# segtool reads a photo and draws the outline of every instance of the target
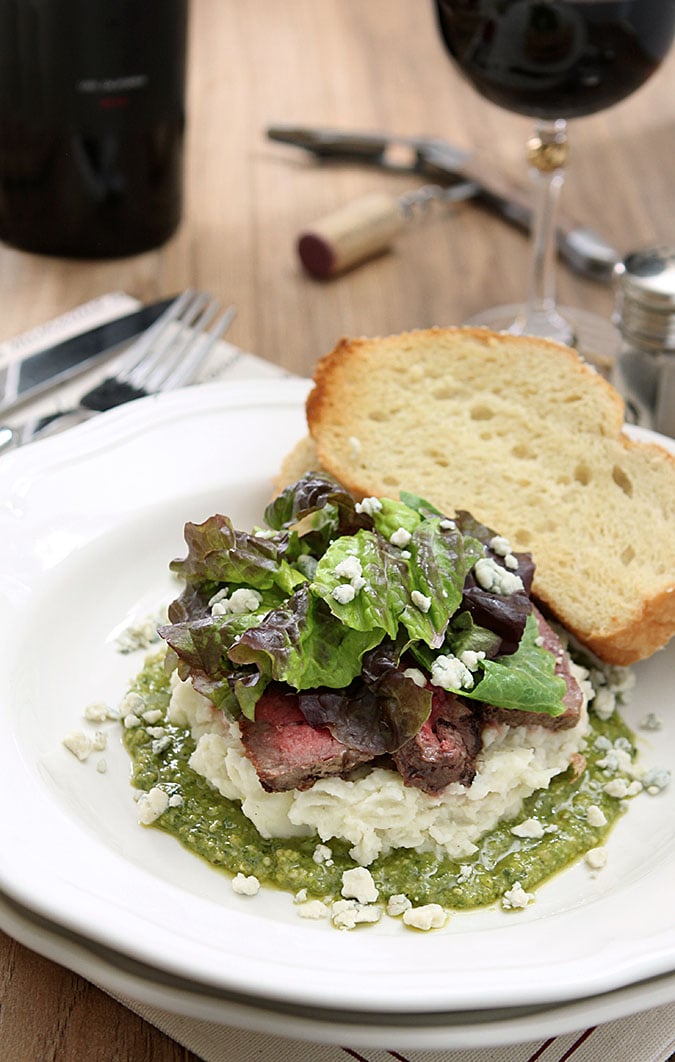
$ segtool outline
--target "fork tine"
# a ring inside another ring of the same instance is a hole
[[[181,363],[186,351],[190,349],[196,334],[200,334],[220,304],[208,295],[199,295],[181,318],[176,320],[174,327],[168,336],[162,338],[161,342],[148,358],[134,370],[130,377],[130,382],[135,386],[149,392],[154,392],[160,389],[169,373]]]
[[[126,349],[121,361],[119,375],[131,372],[136,365],[143,361],[153,346],[170,327],[171,323],[183,314],[194,298],[194,293],[191,289],[187,289],[175,299],[164,313],[140,336]]]
[[[0,428],[0,452],[12,446],[73,425],[97,413],[104,412],[146,395],[191,383],[213,345],[222,335],[235,315],[235,308],[231,305],[210,328],[219,304],[208,295],[188,290],[176,299],[158,321],[127,349],[123,370],[101,381],[80,397],[76,406],[70,410],[26,423],[22,432]],[[137,386],[132,382],[135,373],[142,377],[147,361],[152,364],[153,387]],[[174,356],[164,359],[167,350]]]
[[[184,350],[182,359],[173,369],[169,371],[161,383],[157,384],[157,390],[167,390],[185,385],[193,381],[198,372],[212,348],[228,327],[235,315],[237,309],[233,306],[229,306],[223,313],[214,326],[208,333],[204,333],[204,326],[200,322],[200,328],[192,340]],[[214,307],[213,312],[209,314],[209,319],[213,317]]]
[[[177,313],[165,323],[165,327],[146,344],[141,358],[129,368],[125,366],[117,376],[136,388],[151,391],[156,389],[153,374],[157,368],[161,369],[161,379],[165,373],[163,367],[169,358],[175,360],[180,357],[181,345],[187,344],[190,333],[186,333],[185,329],[193,327],[203,309],[212,301],[208,294],[190,291],[185,293],[187,297],[177,309]]]

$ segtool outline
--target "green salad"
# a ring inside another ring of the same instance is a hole
[[[438,660],[471,660],[470,676],[457,668],[461,682],[444,686],[463,696],[504,708],[559,715],[564,712],[565,681],[555,672],[555,656],[541,644],[528,593],[533,567],[528,554],[495,553],[490,546],[504,541],[465,512],[448,519],[422,499],[406,493],[400,500],[369,499],[359,504],[331,478],[310,473],[282,493],[265,511],[266,528],[251,532],[236,531],[228,517],[216,514],[201,524],[186,525],[187,558],[172,562],[171,569],[185,581],[186,589],[169,610],[170,623],[159,632],[173,651],[181,677],[191,677],[195,688],[229,713],[254,720],[256,704],[269,683],[283,683],[296,690],[323,688],[346,689],[363,675],[364,659],[383,662],[370,686],[378,685],[388,716],[379,723],[394,733],[391,742],[402,743],[417,732],[430,713],[431,691],[418,685],[397,667],[406,657],[430,673]],[[506,589],[487,588],[473,576],[481,564],[489,568],[482,582],[500,572]],[[217,609],[218,601],[233,602],[232,608]]]

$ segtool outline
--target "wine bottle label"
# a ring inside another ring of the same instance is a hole
[[[97,0],[38,0],[32,4],[18,5],[12,0],[0,0],[0,121],[35,129],[65,125],[96,125],[107,120],[114,126],[131,113],[135,122],[153,122],[160,116],[183,110],[185,71],[186,0]]]

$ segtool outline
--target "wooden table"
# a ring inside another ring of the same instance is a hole
[[[267,141],[265,127],[276,122],[434,134],[490,154],[496,165],[524,178],[524,144],[531,122],[483,102],[450,66],[436,33],[430,4],[413,0],[192,0],[190,45],[185,216],[178,234],[158,251],[123,260],[89,263],[45,258],[0,247],[0,339],[8,338],[104,292],[122,289],[146,301],[189,285],[209,290],[239,307],[230,338],[242,347],[298,373],[311,374],[316,359],[343,335],[388,333],[421,326],[457,323],[486,306],[518,300],[524,293],[528,256],[528,242],[518,231],[471,203],[435,210],[426,220],[409,226],[390,252],[333,281],[316,281],[302,271],[294,248],[299,231],[317,218],[370,191],[404,192],[421,184],[418,178],[345,165],[319,166],[299,152]],[[563,198],[581,221],[603,233],[621,252],[658,243],[675,244],[675,189],[672,164],[675,139],[675,57],[674,53],[641,92],[610,111],[571,124],[571,162]],[[86,982],[0,935],[0,1058],[20,1062],[185,1059],[194,1057]],[[610,315],[611,290],[560,268],[560,301]]]

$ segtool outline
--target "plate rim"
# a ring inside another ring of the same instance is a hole
[[[270,1011],[264,1001],[253,998],[240,1000],[201,994],[207,987],[194,982],[172,984],[170,992],[160,970],[156,981],[151,970],[126,962],[126,956],[104,948],[92,953],[86,938],[66,937],[58,925],[45,924],[46,920],[33,921],[31,912],[13,904],[0,890],[0,925],[19,942],[91,981],[128,1006],[130,1000],[189,1018],[273,1035],[332,1044],[391,1049],[394,1035],[399,1049],[456,1049],[500,1047],[575,1032],[589,1025],[605,1023],[675,1002],[675,972],[596,996],[570,1000],[559,1004],[446,1013],[453,1023],[443,1025],[444,1013],[435,1014],[433,1024],[425,1025],[426,1014],[409,1014],[407,1024],[391,1025],[390,1015],[377,1015],[383,1024],[372,1021],[373,1015],[359,1015],[360,1022],[340,1024],[340,1011],[333,1016],[308,1006],[291,1015],[284,1011],[284,1004]],[[458,1022],[465,1014],[468,1019],[464,1025]],[[141,1014],[148,1021],[153,1016]]]

